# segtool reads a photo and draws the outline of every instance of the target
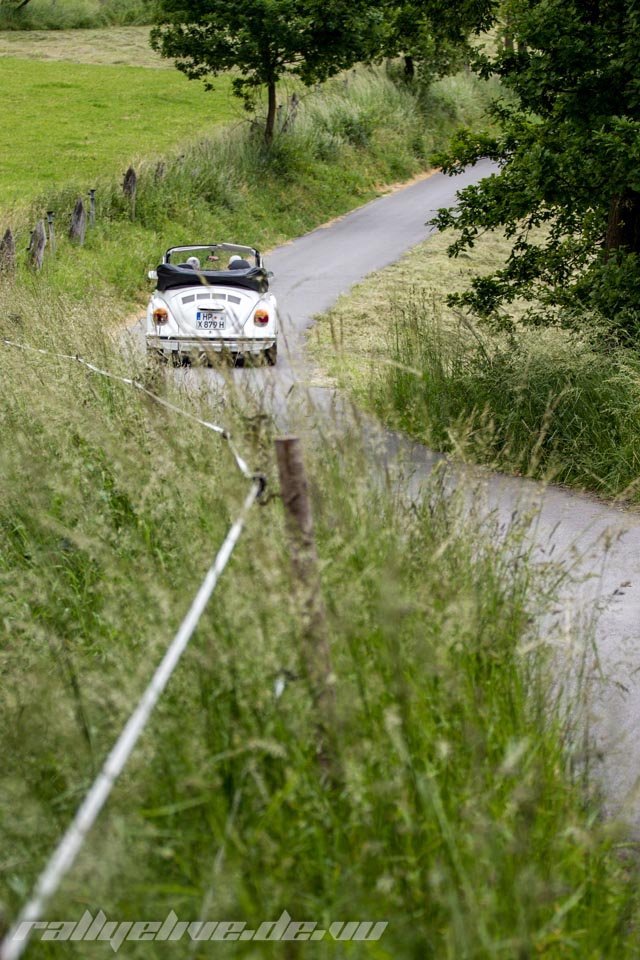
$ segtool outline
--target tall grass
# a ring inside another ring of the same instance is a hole
[[[101,187],[98,225],[81,250],[61,244],[41,275],[33,278],[21,264],[17,279],[0,287],[0,335],[90,358],[103,367],[139,378],[169,399],[230,428],[248,461],[269,475],[272,500],[256,510],[196,636],[95,831],[48,913],[73,920],[88,909],[121,919],[162,919],[172,908],[183,919],[270,920],[286,908],[297,920],[388,919],[389,927],[379,944],[315,944],[314,956],[464,958],[637,956],[637,886],[634,865],[617,857],[614,831],[600,822],[596,795],[570,772],[579,762],[563,710],[550,693],[548,643],[559,638],[539,631],[552,587],[530,561],[525,524],[507,533],[436,474],[422,499],[412,505],[372,474],[356,433],[326,437],[314,421],[304,431],[331,639],[336,698],[336,783],[326,784],[316,753],[317,710],[300,661],[300,631],[271,449],[272,427],[259,401],[244,396],[235,382],[200,381],[195,370],[184,379],[151,367],[108,333],[127,298],[137,295],[143,264],[152,265],[166,243],[228,235],[266,245],[347,208],[386,178],[419,169],[423,127],[383,77],[369,74],[333,85],[334,101],[307,100],[295,128],[267,153],[250,130],[203,143],[176,157],[142,167],[135,222],[114,183]],[[2,757],[0,895],[4,922],[15,916],[46,857],[68,822],[192,598],[246,490],[222,441],[117,383],[96,378],[78,365],[2,347],[0,394],[4,443],[0,449],[0,688]],[[152,948],[156,957],[205,957],[211,948],[176,943]],[[229,949],[253,957],[283,955],[283,948],[236,943]],[[55,199],[60,220],[75,198],[72,190]],[[33,956],[59,955],[54,943],[35,944]],[[130,943],[127,957],[149,957],[148,944]],[[64,956],[86,956],[86,946],[67,943]],[[274,682],[284,676],[287,684],[279,697]]]
[[[396,264],[374,276],[342,298],[326,318],[320,318],[310,342],[312,355],[359,403],[376,412],[384,421],[410,433],[432,448],[497,468],[592,490],[605,497],[639,501],[640,443],[636,414],[640,397],[640,367],[636,353],[611,346],[595,326],[580,332],[528,327],[521,321],[527,305],[515,302],[510,308],[515,334],[495,333],[446,305],[448,294],[466,289],[471,277],[493,272],[508,254],[510,242],[496,233],[480,237],[472,254],[451,260],[446,253],[451,237],[436,234]]]
[[[511,471],[587,488],[609,497],[639,499],[640,437],[637,427],[637,412],[640,401],[640,362],[630,351],[602,347],[587,337],[555,331],[522,331],[510,339],[471,336],[469,325],[443,328],[432,303],[416,296],[398,304],[390,319],[393,331],[388,348],[397,365],[387,366],[373,385],[372,402],[381,413],[435,448]]]
[[[525,525],[505,533],[491,516],[447,490],[446,478],[436,475],[423,500],[412,506],[371,475],[355,435],[312,440],[306,439],[335,675],[337,784],[325,783],[315,749],[316,708],[304,678],[281,506],[277,498],[255,511],[226,575],[128,770],[48,915],[69,920],[101,907],[112,918],[160,919],[172,908],[183,919],[274,920],[285,907],[296,920],[377,919],[390,921],[380,944],[316,945],[314,956],[472,958],[637,956],[636,885],[632,866],[616,857],[613,833],[599,821],[592,797],[573,781],[563,712],[549,694],[547,643],[531,615],[547,608],[549,584],[529,561]],[[0,898],[6,920],[15,915],[43,861],[68,821],[192,597],[246,487],[220,440],[114,383],[97,379],[78,366],[2,348],[0,401],[6,438],[0,453],[0,580],[2,757]],[[181,386],[168,371],[152,372],[105,334],[110,308],[97,302],[90,316],[70,298],[50,299],[2,290],[0,333],[41,346],[85,353],[105,367],[144,378],[168,398],[231,427],[249,462],[266,471],[276,492],[269,421],[229,383],[223,394]],[[175,943],[154,946],[156,957],[208,956],[210,947]],[[281,956],[282,947],[232,945],[250,956]],[[35,945],[33,956],[58,956],[55,943]],[[130,943],[127,957],[149,956],[147,944]],[[86,946],[67,943],[64,956],[86,956]],[[275,679],[289,677],[282,697],[274,695]]]
[[[115,25],[140,24],[150,23],[153,17],[154,0],[62,0],[30,0],[29,4],[20,10],[13,4],[0,4],[0,30],[56,30],[103,27]]]

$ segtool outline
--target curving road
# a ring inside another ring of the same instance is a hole
[[[590,725],[598,746],[598,772],[609,814],[623,817],[633,834],[640,836],[640,736],[636,736],[640,714],[640,517],[586,496],[481,470],[453,468],[456,477],[482,498],[482,502],[508,523],[514,511],[535,511],[536,519],[532,528],[536,552],[542,562],[551,556],[572,572],[571,586],[564,589],[559,617],[567,626],[566,635],[598,606],[601,612],[593,630],[599,668],[590,667],[593,677]],[[266,262],[275,275],[273,286],[283,313],[281,353],[277,368],[233,371],[235,379],[260,395],[284,427],[292,421],[296,393],[311,394],[315,407],[339,420],[345,416],[344,408],[330,390],[309,387],[304,357],[304,336],[314,317],[331,307],[339,295],[370,273],[396,261],[402,254],[425,239],[431,231],[425,224],[439,207],[454,205],[456,190],[491,173],[496,168],[483,161],[453,180],[438,173],[372,202],[334,222],[272,252]],[[373,446],[378,457],[401,468],[408,490],[414,495],[439,457],[403,437],[376,427]],[[188,382],[217,378],[212,371],[195,370],[177,373]]]

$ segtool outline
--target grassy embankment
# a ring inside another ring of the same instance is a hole
[[[515,336],[497,335],[445,305],[447,294],[464,289],[473,273],[490,273],[509,252],[509,244],[498,236],[483,236],[471,254],[451,261],[445,253],[451,237],[434,236],[392,269],[380,272],[340,301],[330,315],[320,321],[311,337],[311,350],[321,366],[356,396],[359,403],[376,412],[384,421],[412,434],[430,447],[503,470],[548,479],[636,503],[640,498],[640,436],[637,414],[640,404],[640,362],[635,352],[598,345],[596,338],[555,329],[522,327]],[[515,319],[524,305],[517,305],[512,312]]]
[[[308,448],[336,681],[336,786],[323,785],[315,752],[315,710],[299,659],[299,624],[278,500],[254,511],[245,537],[131,765],[48,915],[70,919],[100,907],[115,918],[155,919],[173,909],[183,918],[272,919],[284,908],[299,919],[386,919],[389,929],[379,945],[317,946],[313,956],[465,958],[637,956],[636,893],[632,864],[618,859],[614,836],[569,770],[584,768],[559,708],[549,703],[545,638],[535,632],[555,571],[533,571],[520,529],[503,544],[497,529],[434,486],[423,507],[411,509],[367,475],[354,438],[335,438]],[[79,367],[3,348],[0,408],[3,412],[0,513],[2,764],[0,897],[6,918],[14,916],[51,847],[59,837],[184,612],[245,490],[220,440],[113,383],[96,379]],[[269,244],[372,195],[378,183],[415,172],[456,115],[447,107],[427,130],[409,94],[369,74],[308,100],[292,135],[279,140],[271,157],[243,132],[197,145],[166,165],[164,179],[143,168],[135,224],[113,183],[101,186],[99,222],[81,251],[61,241],[57,258],[36,278],[21,267],[17,280],[0,288],[0,331],[4,336],[89,357],[112,370],[147,378],[142,360],[126,356],[106,332],[118,308],[139,292],[141,270],[167,241],[214,234]],[[230,385],[220,398],[181,389],[168,372],[152,383],[181,405],[231,426],[250,463],[267,471],[275,489],[269,427]],[[209,947],[155,946],[154,957],[209,956]],[[296,678],[275,698],[274,680],[284,670]],[[75,193],[54,196],[60,222]],[[55,944],[38,944],[31,956],[60,956]],[[149,957],[149,944],[130,944],[126,956]],[[269,956],[269,949],[233,944],[251,957]],[[86,956],[86,945],[64,945],[64,956]],[[440,84],[434,103],[465,80]]]
[[[279,500],[254,510],[244,539],[152,723],[73,872],[47,913],[68,920],[102,907],[109,917],[157,919],[174,909],[181,918],[245,919],[251,927],[287,909],[297,919],[386,919],[390,927],[379,945],[316,946],[313,956],[479,958],[637,956],[636,889],[632,864],[618,859],[615,831],[601,822],[569,770],[585,767],[558,708],[548,701],[547,648],[554,636],[537,634],[537,616],[549,601],[554,570],[534,574],[521,529],[505,536],[434,485],[423,507],[410,509],[369,475],[352,436],[307,447],[336,680],[338,785],[323,786],[314,746],[314,707],[299,659],[299,623],[290,576]],[[0,406],[3,412],[0,513],[2,763],[0,896],[7,918],[15,914],[45,857],[71,816],[181,617],[246,489],[220,439],[161,410],[120,385],[96,379],[77,366],[3,349]],[[19,338],[91,356],[109,369],[145,378],[142,361],[121,356],[118,344],[106,336],[109,313],[25,296]],[[250,463],[274,477],[269,430],[228,386],[224,399],[185,391],[169,376],[154,386],[190,410],[230,425]],[[209,956],[205,944],[194,954],[174,943],[154,948],[154,957]],[[281,670],[295,677],[277,700],[273,685]],[[61,956],[55,944],[40,944],[29,956]],[[281,956],[279,949],[245,947],[247,956]],[[127,957],[148,957],[149,944],[130,944]],[[86,944],[65,944],[64,956],[86,956]],[[1,316],[11,304],[3,290]]]

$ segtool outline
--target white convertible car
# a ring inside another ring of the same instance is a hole
[[[270,274],[265,268],[260,253],[251,247],[227,243],[215,243],[206,245],[177,246],[168,249],[157,269],[149,272],[149,278],[157,281],[147,309],[146,340],[148,353],[178,360],[192,359],[208,361],[216,354],[224,353],[236,360],[249,356],[263,357],[269,365],[275,365],[277,357],[278,317],[276,298],[268,291]]]

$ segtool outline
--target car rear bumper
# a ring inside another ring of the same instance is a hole
[[[211,339],[201,338],[195,339],[164,337],[153,335],[146,335],[147,350],[167,355],[205,355],[214,353],[253,354],[258,355],[275,345],[276,337],[262,338],[220,338]]]

